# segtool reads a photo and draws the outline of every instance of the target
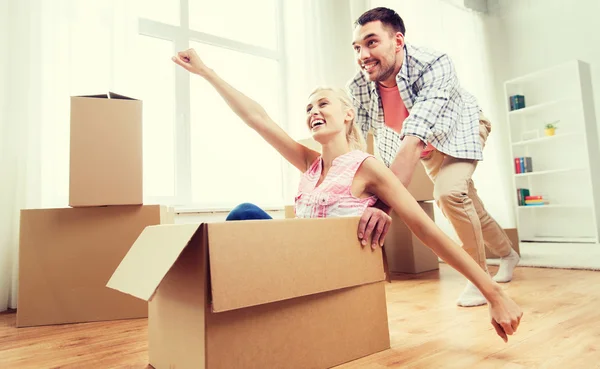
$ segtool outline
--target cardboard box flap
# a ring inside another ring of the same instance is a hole
[[[112,92],[108,91],[110,92],[102,94],[84,95],[80,95],[74,96],[72,97],[93,98],[114,99],[131,100],[139,100],[134,98]]]
[[[96,94],[94,95],[82,95],[74,96],[72,97],[79,98],[102,98],[106,99],[109,98],[108,94]]]
[[[267,220],[253,220],[238,222],[213,223],[207,225],[212,299],[212,309],[216,312],[226,311],[354,286],[385,280],[381,248],[361,247],[357,237],[359,217],[346,218]]]
[[[115,99],[132,100],[138,100],[134,98],[133,98],[123,95],[118,94],[113,92],[109,92],[109,98],[111,99]]]
[[[149,301],[165,276],[201,226],[197,224],[170,224],[166,225],[149,226],[144,229],[111,277],[106,286],[144,300]]]

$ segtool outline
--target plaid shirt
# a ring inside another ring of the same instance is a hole
[[[356,123],[366,138],[368,131],[372,128],[377,141],[378,151],[388,168],[397,154],[401,140],[407,135],[418,137],[425,143],[430,143],[438,150],[452,157],[476,160],[483,160],[482,149],[479,136],[479,107],[476,98],[460,87],[451,59],[447,55],[424,48],[405,44],[405,58],[396,80],[401,97],[409,113],[403,124],[400,135],[385,125],[382,102],[375,82],[369,82],[360,71],[346,87],[357,111]]]

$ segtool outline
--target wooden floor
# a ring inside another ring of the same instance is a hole
[[[464,284],[462,277],[442,263],[440,271],[414,276],[404,276],[387,286],[388,309],[392,349],[344,365],[339,368],[361,368],[374,369],[399,368],[600,368],[600,272],[551,269],[518,268],[513,282],[503,285],[509,293],[523,308],[524,314],[519,332],[505,344],[494,332],[488,321],[487,307],[459,308],[454,303]],[[0,368],[20,369],[25,368],[150,368],[147,364],[146,319],[138,320],[15,329],[15,313],[0,314]]]

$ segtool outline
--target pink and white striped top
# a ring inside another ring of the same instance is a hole
[[[372,196],[365,198],[357,198],[351,194],[351,185],[356,173],[363,161],[372,155],[359,150],[354,150],[338,157],[333,160],[332,165],[322,183],[317,188],[316,186],[323,169],[322,156],[318,157],[307,171],[302,175],[295,201],[295,212],[297,218],[319,218],[334,217],[361,216],[366,208],[376,203],[378,197]]]

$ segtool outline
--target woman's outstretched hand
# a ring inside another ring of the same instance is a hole
[[[202,76],[207,73],[208,69],[201,59],[193,48],[187,50],[178,52],[177,55],[173,56],[172,59],[175,63],[181,66],[190,72]]]
[[[521,320],[523,313],[519,306],[503,292],[500,293],[498,298],[493,301],[489,301],[489,309],[491,318],[491,322],[495,329],[497,334],[506,342],[508,341],[508,335],[513,335],[517,330]]]

